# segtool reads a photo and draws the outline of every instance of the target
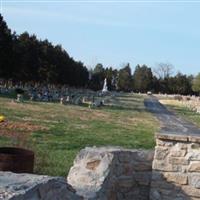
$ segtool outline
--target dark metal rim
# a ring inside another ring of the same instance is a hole
[[[33,151],[21,148],[13,147],[0,147],[0,155],[15,156],[34,156],[34,152]]]

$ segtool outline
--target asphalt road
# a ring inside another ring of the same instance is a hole
[[[145,105],[147,109],[151,112],[158,118],[161,123],[161,129],[159,133],[169,134],[186,135],[200,135],[200,129],[192,123],[187,121],[182,118],[178,116],[174,113],[169,111],[165,106],[160,103],[156,97],[152,96],[151,96],[145,99]]]

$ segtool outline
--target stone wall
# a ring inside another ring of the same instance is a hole
[[[148,200],[149,198],[151,176],[152,166],[152,162],[154,153],[153,151],[135,150],[128,150],[119,148],[107,147],[97,148],[86,148],[82,150],[77,156],[74,162],[73,166],[70,170],[67,180],[76,190],[78,194],[84,197],[84,199],[97,200]]]
[[[152,176],[151,185],[150,200],[170,200],[174,199],[179,200],[195,200],[200,199],[200,138],[194,135],[189,136],[179,135],[170,135],[158,134],[156,141],[155,156],[154,156]]]
[[[75,194],[75,190],[68,184],[67,183],[64,178],[56,177],[43,176],[39,175],[27,174],[17,174],[9,172],[0,172],[0,200],[79,200],[83,199],[79,196]]]
[[[200,137],[196,136],[165,134],[158,134],[156,137],[156,144],[155,151],[135,150],[131,150],[111,147],[91,148],[88,147],[80,151],[76,158],[67,178],[67,183],[64,178],[41,176],[30,174],[16,174],[9,172],[0,172],[0,199],[19,200],[31,199],[38,200],[77,200],[81,199],[88,200],[174,200],[195,200],[200,199]]]

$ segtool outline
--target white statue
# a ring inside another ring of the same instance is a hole
[[[108,92],[107,83],[107,79],[105,77],[104,82],[104,83],[102,91],[103,93]]]

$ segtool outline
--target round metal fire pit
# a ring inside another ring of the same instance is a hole
[[[17,173],[31,173],[33,172],[34,162],[34,152],[32,152],[32,151],[20,148],[6,147],[0,147],[0,171],[11,171]]]

